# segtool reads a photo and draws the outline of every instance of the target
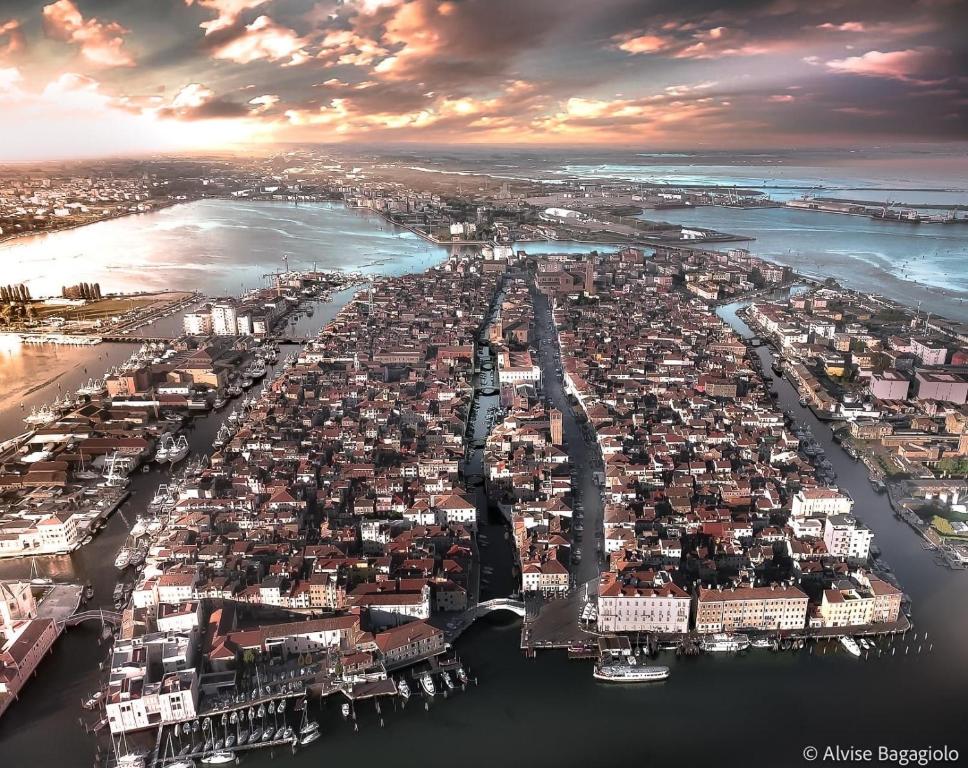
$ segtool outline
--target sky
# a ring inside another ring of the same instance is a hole
[[[633,146],[652,149],[868,145],[873,142],[958,142],[968,138],[968,6],[964,0],[731,0],[717,4],[701,0],[61,0],[44,2],[0,0],[0,162],[191,150],[211,150],[287,142],[418,142],[428,144]]]

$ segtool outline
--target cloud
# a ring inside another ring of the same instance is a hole
[[[0,94],[9,95],[13,94],[19,91],[19,85],[23,79],[22,74],[18,68],[14,67],[8,68],[0,68]]]
[[[838,24],[828,22],[818,25],[817,29],[832,31],[857,33],[866,31],[866,27],[864,23],[855,21],[851,21]]]
[[[103,67],[130,67],[136,65],[132,54],[124,47],[124,36],[130,31],[115,22],[102,22],[95,18],[85,20],[77,7],[72,0],[59,0],[44,7],[42,13],[44,30],[48,37],[68,43],[78,45],[82,56],[91,63]]]
[[[241,34],[214,48],[212,54],[215,58],[231,60],[236,63],[245,64],[260,60],[275,62],[288,59],[287,65],[301,64],[308,60],[309,56],[304,49],[308,43],[292,30],[278,24],[268,17],[263,15],[255,19],[252,23],[245,26]]]
[[[195,5],[214,11],[217,15],[215,19],[199,24],[207,35],[235,26],[245,12],[256,9],[266,4],[269,0],[185,0],[186,5],[190,6]]]
[[[872,77],[886,78],[912,82],[934,82],[945,78],[947,53],[936,48],[925,46],[917,48],[884,52],[876,50],[870,51],[862,55],[827,61],[826,66],[835,72]]]
[[[20,51],[24,48],[25,40],[19,21],[15,19],[11,19],[6,21],[0,22],[0,58],[8,57]]]
[[[786,47],[787,43],[778,40],[756,41],[745,31],[721,25],[698,25],[694,23],[676,23],[668,22],[656,28],[620,34],[613,37],[612,42],[616,48],[632,55],[659,54],[672,58],[685,59],[715,59],[725,57],[759,55]]]

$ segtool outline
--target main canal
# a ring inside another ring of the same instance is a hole
[[[797,396],[788,383],[777,381],[781,406],[801,415],[824,445],[842,484],[856,500],[855,512],[875,533],[877,542],[913,603],[917,642],[912,635],[883,646],[884,656],[867,660],[850,658],[833,644],[795,653],[751,652],[741,656],[711,656],[680,660],[666,653],[658,661],[672,667],[672,677],[664,683],[646,686],[611,686],[593,681],[588,664],[568,661],[562,652],[543,652],[530,661],[519,650],[519,623],[499,614],[479,620],[457,643],[456,649],[481,683],[445,700],[438,698],[426,712],[416,699],[404,710],[384,709],[385,728],[371,708],[359,706],[359,732],[341,719],[333,704],[320,713],[324,737],[298,754],[251,754],[243,763],[258,768],[281,764],[294,766],[416,764],[435,766],[469,765],[592,766],[617,760],[771,768],[803,765],[802,750],[809,745],[926,747],[947,744],[968,755],[962,713],[968,674],[968,616],[963,609],[968,598],[967,575],[937,567],[913,531],[894,517],[885,498],[871,491],[864,468],[848,459],[830,439],[830,431],[797,405]],[[77,724],[80,699],[94,689],[105,650],[98,645],[96,627],[70,629],[0,725],[0,753],[9,765],[90,766],[95,744]],[[116,575],[111,562],[126,535],[125,519],[116,515],[93,544],[70,557],[47,560],[41,570],[59,576],[93,580],[98,591],[94,602],[108,603]],[[123,511],[128,524],[145,505],[161,477],[154,473],[134,477],[132,498]],[[220,416],[198,423],[191,435],[192,452],[205,450],[213,439]],[[2,577],[22,575],[27,561],[0,564]],[[719,311],[740,333],[749,333],[730,306]],[[767,363],[768,350],[757,350]]]

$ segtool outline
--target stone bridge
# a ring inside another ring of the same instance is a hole
[[[121,614],[113,611],[99,610],[90,610],[73,614],[64,621],[65,625],[69,627],[75,626],[88,621],[94,621],[111,625],[115,627],[119,626],[121,622]]]

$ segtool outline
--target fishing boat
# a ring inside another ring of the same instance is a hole
[[[856,657],[861,656],[861,649],[857,643],[852,637],[844,636],[839,639],[840,643],[847,652]]]
[[[169,453],[173,443],[172,437],[166,434],[162,438],[155,453],[154,460],[159,463],[164,463],[168,461]]]
[[[173,445],[168,454],[168,461],[173,465],[182,460],[188,455],[190,449],[187,440],[183,434]]]
[[[429,673],[425,673],[421,676],[420,681],[421,687],[428,696],[434,696],[436,693],[436,688],[432,677]]]
[[[629,683],[652,682],[664,680],[669,677],[670,671],[668,667],[662,666],[641,666],[633,664],[596,664],[593,673],[595,679],[608,682]]]

